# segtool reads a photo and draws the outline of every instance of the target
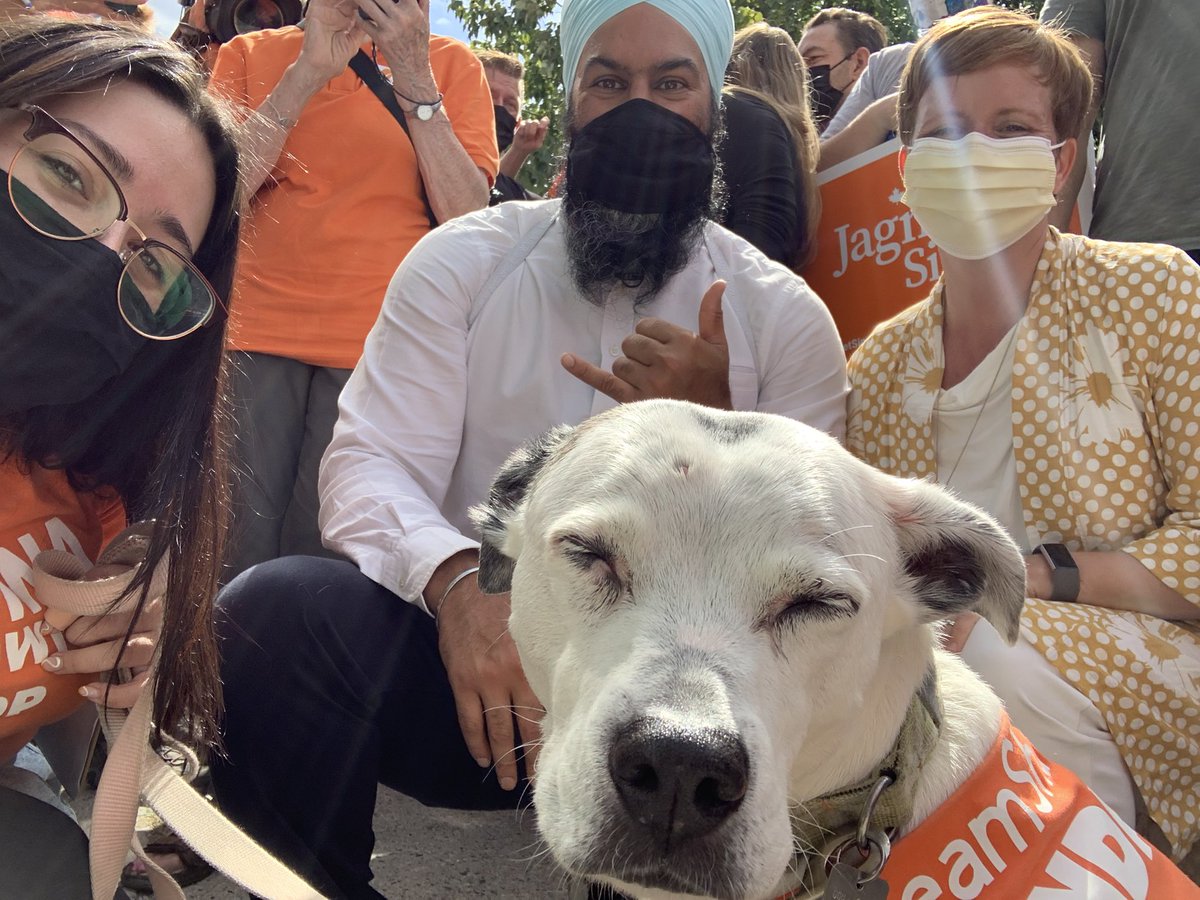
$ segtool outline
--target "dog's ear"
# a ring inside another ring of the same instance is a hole
[[[470,517],[480,531],[481,539],[478,580],[479,587],[486,593],[503,593],[510,590],[516,558],[520,551],[519,541],[512,532],[521,506],[534,479],[554,453],[565,447],[576,428],[558,425],[512,453],[498,471],[490,490],[487,502],[470,509]]]
[[[905,572],[911,589],[923,611],[925,621],[938,621],[972,609],[990,621],[1009,644],[1015,643],[1019,633],[1019,621],[1025,595],[1025,568],[1022,554],[1010,536],[992,517],[933,484],[912,480],[890,479],[894,484],[891,507]]]

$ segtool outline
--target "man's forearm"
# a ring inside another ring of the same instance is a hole
[[[439,565],[432,574],[423,593],[426,607],[432,615],[436,618],[448,588],[459,575],[471,568],[479,565],[479,553],[475,550],[464,550],[453,555]]]
[[[468,154],[456,135],[444,110],[440,110],[431,120],[422,123],[415,115],[408,115],[411,136],[425,190],[434,215],[439,224],[469,212],[484,208],[488,202],[488,180]]]
[[[896,128],[896,113],[897,95],[893,94],[872,103],[843,130],[833,137],[821,142],[819,159],[816,168],[819,173],[872,148],[886,141],[888,133]]]
[[[510,147],[500,158],[499,167],[499,173],[507,176],[515,180],[520,170],[528,159],[530,154],[518,151],[514,147]]]
[[[324,84],[299,61],[289,66],[274,89],[247,123],[241,145],[243,165],[243,202],[248,201],[260,189],[275,167],[287,138],[309,100]]]

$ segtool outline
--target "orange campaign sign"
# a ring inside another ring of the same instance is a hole
[[[873,328],[928,295],[941,272],[938,252],[902,201],[903,187],[898,165],[899,139],[895,139],[818,174],[823,209],[818,231],[818,253],[802,275],[829,307],[848,355],[868,336]]]
[[[901,143],[898,137],[818,174],[823,210],[817,233],[818,254],[801,274],[831,311],[848,356],[870,334],[874,327],[928,296],[942,271],[938,251],[901,199],[904,191],[898,160]],[[1090,190],[1080,193],[1080,203],[1071,222],[1073,231],[1090,218]]]

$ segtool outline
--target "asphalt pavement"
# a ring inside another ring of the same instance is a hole
[[[372,862],[375,888],[387,897],[402,900],[453,900],[460,898],[499,900],[522,900],[526,898],[566,898],[566,880],[546,854],[544,844],[537,836],[533,812],[468,812],[428,808],[381,785],[375,816],[376,847]],[[185,890],[189,900],[229,900],[248,896],[216,873]],[[84,819],[90,811],[90,796],[79,806]]]

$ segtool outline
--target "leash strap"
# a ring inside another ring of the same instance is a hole
[[[402,128],[408,138],[412,142],[411,133],[405,114],[396,97],[392,87],[384,77],[374,60],[360,48],[349,62],[349,66],[366,86],[370,89]],[[421,192],[426,214],[431,228],[436,228],[439,224],[428,201],[428,195],[421,178]],[[420,180],[420,173],[418,168],[418,176]]]
[[[89,848],[93,900],[110,900],[116,892],[129,849],[145,864],[156,897],[160,900],[183,900],[184,892],[169,874],[147,857],[134,832],[139,795],[201,856],[251,894],[287,900],[312,900],[323,896],[224,817],[153,751],[147,742],[152,725],[153,681],[157,659],[152,663],[149,681],[131,711],[103,708],[99,716],[111,750],[96,793]],[[134,609],[139,591],[128,591],[141,568],[153,525],[141,522],[121,533],[98,558],[97,565],[117,564],[130,566],[126,573],[94,581],[78,580],[91,566],[67,551],[53,550],[40,553],[33,562],[34,594],[43,605],[81,616],[96,616]],[[151,575],[148,597],[163,597],[167,586],[167,565],[163,560]]]

